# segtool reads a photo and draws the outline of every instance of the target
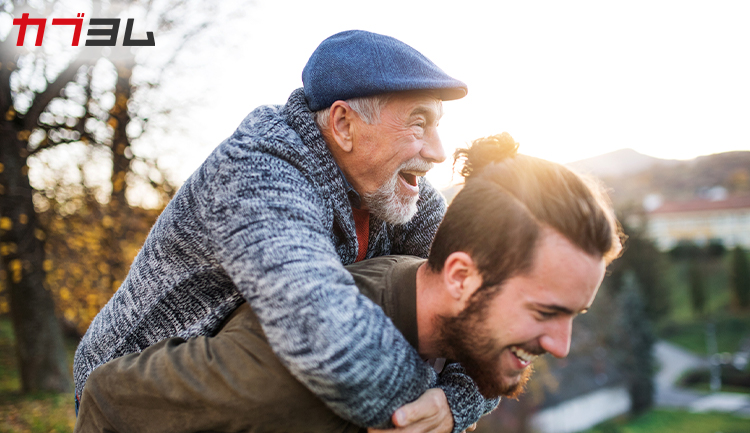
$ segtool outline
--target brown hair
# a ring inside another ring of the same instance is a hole
[[[440,272],[447,257],[453,252],[462,251],[468,253],[476,263],[483,280],[483,287],[498,286],[512,276],[528,272],[533,264],[535,248],[543,227],[549,227],[557,231],[582,250],[593,256],[603,257],[608,264],[620,254],[622,233],[606,194],[600,184],[582,176],[559,164],[528,156],[516,154],[518,145],[508,133],[474,140],[469,148],[456,150],[455,160],[465,160],[461,172],[465,179],[465,185],[450,205],[434,239],[428,260],[429,267],[436,272]]]

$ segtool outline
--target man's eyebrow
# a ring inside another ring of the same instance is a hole
[[[537,304],[538,307],[549,310],[569,315],[585,314],[588,310],[588,307],[576,312],[566,307],[554,304]]]

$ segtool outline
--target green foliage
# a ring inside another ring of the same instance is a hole
[[[732,303],[732,295],[729,282],[729,262],[732,256],[728,254],[723,258],[705,259],[700,262],[701,271],[706,291],[710,295],[706,300],[705,311],[706,317],[716,317],[725,315],[730,310]],[[688,323],[695,320],[692,305],[692,298],[690,292],[690,274],[693,263],[688,260],[668,259],[663,271],[665,279],[669,281],[671,289],[672,310],[667,320],[662,325],[669,322],[676,323]]]
[[[631,420],[621,419],[606,422],[587,431],[586,433],[651,433],[655,432],[662,433],[713,433],[717,432],[728,433],[745,433],[750,431],[750,419],[722,413],[692,413],[683,411],[663,410],[655,410]]]
[[[702,260],[714,258],[721,258],[726,253],[726,249],[720,240],[712,240],[704,246],[700,246],[691,241],[681,241],[669,251],[670,257],[677,259],[689,259]]]
[[[624,275],[622,289],[616,300],[618,311],[615,329],[620,330],[614,336],[614,347],[618,348],[616,355],[616,361],[619,368],[626,380],[631,398],[631,413],[638,414],[645,412],[653,405],[655,361],[653,354],[653,346],[656,340],[651,323],[646,313],[637,280],[633,272],[628,272]]]
[[[731,286],[738,306],[741,308],[747,308],[750,304],[750,266],[747,255],[743,248],[737,245],[732,252]]]
[[[689,276],[691,303],[694,314],[699,317],[703,317],[706,311],[707,293],[702,270],[700,264],[697,260],[692,260],[690,263],[689,272]]]
[[[644,302],[646,314],[651,321],[656,323],[668,316],[671,309],[671,291],[668,280],[664,279],[664,269],[667,264],[664,255],[657,249],[652,241],[648,239],[642,231],[632,228],[624,227],[628,237],[622,257],[618,258],[609,268],[610,272],[609,283],[618,292],[623,288],[625,275],[629,272],[633,273],[637,281],[640,295]]]

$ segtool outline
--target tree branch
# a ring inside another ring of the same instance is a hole
[[[67,83],[73,80],[79,68],[88,62],[79,57],[68,65],[66,69],[61,73],[57,77],[53,82],[48,85],[46,90],[35,97],[32,105],[24,117],[24,128],[30,130],[38,126],[38,121],[39,117],[47,106],[54,98],[58,96]]]

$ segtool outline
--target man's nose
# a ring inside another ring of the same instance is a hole
[[[567,356],[569,352],[572,332],[572,320],[561,320],[550,325],[550,327],[547,331],[539,340],[540,344],[543,349],[557,358],[563,358]]]
[[[420,156],[427,161],[435,163],[441,163],[446,160],[446,155],[442,143],[436,130],[432,130],[425,138],[425,143],[420,152]]]

